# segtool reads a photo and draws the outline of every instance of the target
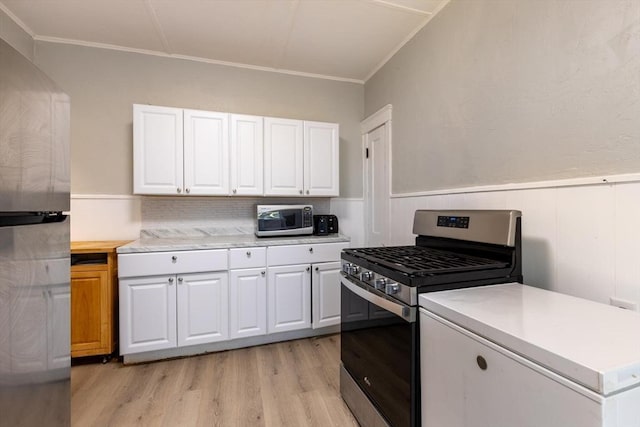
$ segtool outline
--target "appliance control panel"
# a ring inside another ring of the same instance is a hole
[[[470,217],[466,216],[437,216],[437,226],[440,227],[465,228],[465,229],[469,228]]]

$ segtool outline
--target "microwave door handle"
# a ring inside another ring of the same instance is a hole
[[[416,311],[415,307],[406,306],[406,305],[394,302],[380,296],[360,286],[346,278],[342,277],[341,280],[341,284],[360,297],[371,303],[392,313],[410,323],[416,322]]]

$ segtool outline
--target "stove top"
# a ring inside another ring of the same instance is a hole
[[[381,247],[346,249],[345,252],[356,258],[360,258],[374,264],[380,265],[413,277],[417,277],[438,274],[451,273],[503,268],[508,266],[508,263],[495,260],[437,249],[418,246],[397,246],[393,247]]]

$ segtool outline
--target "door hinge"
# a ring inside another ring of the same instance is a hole
[[[368,160],[369,156],[369,148],[366,148],[365,151],[365,158],[367,158]]]

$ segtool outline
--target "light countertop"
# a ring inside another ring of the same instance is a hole
[[[539,364],[602,395],[608,395],[626,388],[640,386],[640,313],[625,310],[612,306],[516,283],[421,294],[419,300],[420,306],[427,310],[507,349]]]
[[[284,245],[311,244],[349,242],[349,238],[340,234],[332,234],[325,236],[308,236],[258,237],[253,234],[239,234],[235,235],[201,236],[167,237],[145,237],[125,245],[117,248],[119,254],[153,252],[211,249],[219,249],[243,247],[258,247]]]

